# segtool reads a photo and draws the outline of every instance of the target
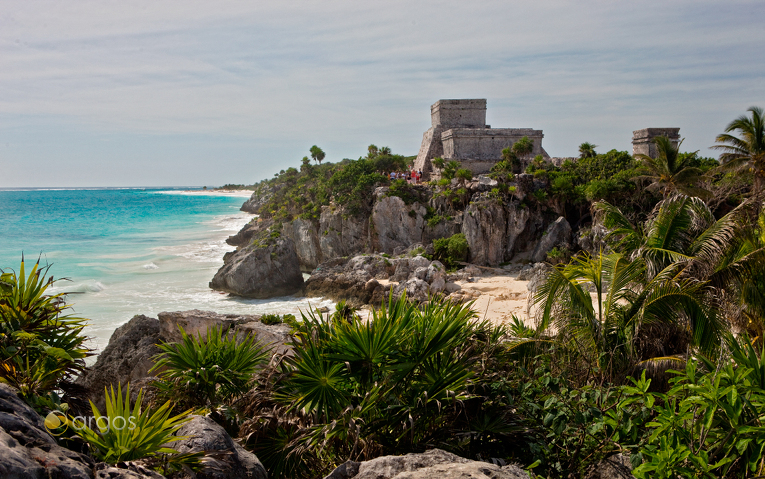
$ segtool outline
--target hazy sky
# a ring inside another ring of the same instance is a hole
[[[0,187],[40,186],[217,185],[228,183],[251,183],[298,164],[313,143],[324,148],[328,161],[361,157],[370,143],[391,147],[395,153],[416,155],[424,132],[430,125],[429,105],[442,98],[487,98],[487,122],[497,128],[530,127],[545,130],[543,145],[552,156],[573,156],[583,140],[599,145],[598,152],[614,148],[631,151],[631,131],[644,127],[680,126],[684,149],[712,156],[708,148],[727,123],[753,105],[765,106],[765,3],[761,1],[443,1],[162,1],[4,1],[0,2]]]

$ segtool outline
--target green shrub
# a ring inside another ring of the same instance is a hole
[[[261,323],[268,325],[280,324],[284,321],[283,320],[281,316],[277,314],[263,314],[260,319]]]
[[[190,420],[190,410],[171,417],[172,408],[169,401],[155,411],[142,408],[143,391],[139,392],[135,405],[131,409],[129,385],[123,395],[119,385],[116,394],[113,387],[110,393],[105,390],[106,414],[102,415],[96,406],[91,402],[93,418],[89,425],[79,420],[69,421],[76,434],[88,443],[92,455],[98,460],[112,464],[141,459],[157,459],[163,455],[176,455],[177,451],[166,445],[186,438],[174,434],[182,425]],[[199,466],[203,453],[190,456],[185,454],[179,459],[187,465]],[[170,456],[170,463],[176,462]],[[90,429],[94,423],[96,428]]]
[[[158,346],[162,352],[154,358],[155,364],[150,371],[157,372],[159,379],[156,384],[160,392],[170,398],[182,398],[183,403],[193,406],[206,406],[214,409],[221,404],[229,404],[252,387],[254,373],[270,358],[270,350],[262,345],[250,334],[240,341],[236,334],[229,334],[220,327],[208,328],[205,338],[200,334],[196,337],[189,335],[179,326],[182,338],[179,343],[163,343]]]
[[[57,397],[55,391],[71,383],[85,367],[84,359],[92,355],[91,350],[84,345],[88,338],[82,333],[87,320],[63,313],[70,307],[64,300],[64,294],[47,295],[46,290],[56,281],[51,277],[46,279],[50,266],[41,268],[37,261],[27,276],[23,258],[18,273],[0,270],[0,380],[18,389],[22,397],[34,407],[41,411],[57,408],[50,398]]]
[[[433,258],[440,261],[448,268],[454,268],[458,263],[467,261],[469,250],[469,246],[465,236],[461,233],[457,233],[449,238],[442,238],[433,240],[434,253]]]

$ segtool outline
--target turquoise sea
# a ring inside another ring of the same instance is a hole
[[[23,253],[27,264],[34,263],[40,256],[42,264],[51,264],[50,275],[68,280],[55,283],[53,292],[69,292],[68,301],[74,305],[74,312],[91,320],[87,332],[93,339],[92,346],[99,350],[105,347],[113,330],[137,314],[156,316],[158,312],[198,309],[227,313],[297,312],[307,307],[309,300],[304,298],[276,298],[272,300],[242,300],[209,290],[208,283],[222,263],[223,253],[235,249],[225,243],[225,239],[239,230],[253,216],[238,210],[246,198],[217,195],[200,191],[140,188],[106,189],[0,189],[0,268],[17,270]],[[318,307],[332,303],[313,298],[310,303]]]

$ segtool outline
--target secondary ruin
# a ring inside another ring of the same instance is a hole
[[[655,159],[659,155],[654,140],[656,137],[663,136],[668,137],[674,148],[678,148],[680,140],[679,132],[681,128],[646,128],[633,131],[633,137],[632,141],[633,149],[633,158],[639,154],[645,155]]]
[[[435,158],[440,157],[447,161],[454,160],[460,162],[462,168],[467,168],[475,175],[488,173],[493,165],[502,159],[502,150],[513,145],[517,141],[526,135],[533,143],[533,150],[526,160],[541,154],[547,160],[549,156],[542,146],[543,131],[529,128],[512,128],[492,129],[486,122],[486,99],[461,99],[459,100],[439,100],[431,106],[431,116],[432,126],[424,133],[422,144],[414,164],[415,170],[421,170],[427,178],[434,171],[431,161]]]

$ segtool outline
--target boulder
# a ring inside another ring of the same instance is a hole
[[[95,470],[95,479],[166,479],[164,476],[136,462],[131,462],[127,463],[122,463],[120,468],[104,463],[97,464]]]
[[[518,274],[517,279],[523,281],[528,281],[527,288],[530,292],[535,292],[539,287],[546,280],[547,276],[551,269],[550,265],[546,263],[536,263],[534,264],[525,266]]]
[[[132,383],[131,396],[136,397],[140,388],[146,383],[146,378],[150,376],[149,371],[154,363],[152,358],[161,352],[156,345],[161,341],[159,320],[142,315],[137,315],[125,324],[117,328],[112,335],[106,348],[98,355],[96,363],[85,372],[77,382],[87,389],[92,400],[99,406],[104,403],[104,388],[114,385]]]
[[[261,208],[272,198],[273,194],[276,190],[274,186],[267,184],[255,190],[249,199],[245,201],[240,210],[243,211],[255,214],[259,214]],[[280,188],[281,184],[277,187]]]
[[[433,478],[446,479],[529,479],[528,474],[519,467],[511,465],[501,467],[490,463],[469,460],[438,449],[434,449],[421,453],[413,453],[400,456],[383,456],[368,461],[358,462],[349,461],[339,467],[324,479],[427,479]]]
[[[248,334],[253,335],[262,344],[273,347],[276,352],[283,352],[287,349],[284,344],[288,339],[290,328],[283,324],[267,325],[260,322],[261,315],[218,314],[214,312],[198,310],[188,310],[190,311],[166,312],[159,313],[160,339],[166,342],[177,342],[181,340],[181,335],[178,327],[181,326],[187,334],[196,335],[205,335],[209,327],[220,326],[224,331],[233,330],[243,338]]]
[[[215,275],[210,283],[210,288],[244,297],[262,299],[295,294],[302,290],[304,283],[294,243],[291,239],[283,235],[276,238],[270,238],[266,244],[253,244],[237,250],[235,254],[228,259]]]
[[[593,467],[586,476],[586,479],[635,479],[631,472],[632,468],[629,455],[620,453],[611,456],[605,459]]]
[[[548,227],[546,231],[538,242],[531,257],[532,261],[537,262],[545,261],[548,252],[554,247],[563,243],[569,242],[571,235],[571,227],[567,220],[561,216]]]
[[[183,453],[205,451],[213,453],[220,452],[226,452],[214,467],[196,474],[196,479],[267,479],[267,472],[257,457],[253,454],[247,451],[234,441],[224,429],[210,418],[202,416],[193,416],[192,420],[183,425],[175,434],[179,436],[190,436],[187,438],[167,445]]]
[[[391,261],[380,255],[361,255],[350,259],[338,258],[323,263],[313,271],[306,283],[306,295],[311,296],[327,297],[335,301],[346,301],[352,306],[357,307],[380,299],[384,288],[378,281],[372,282],[374,278],[383,274],[391,274],[395,267]]]
[[[46,430],[42,417],[18,397],[15,390],[4,384],[0,384],[0,477],[7,479],[63,478],[80,479],[92,479],[94,464],[90,458],[60,446]]]
[[[264,221],[258,218],[254,218],[240,230],[237,234],[233,235],[226,239],[226,243],[233,246],[241,246],[249,244],[255,235],[262,230],[269,227],[272,223],[272,221]]]

